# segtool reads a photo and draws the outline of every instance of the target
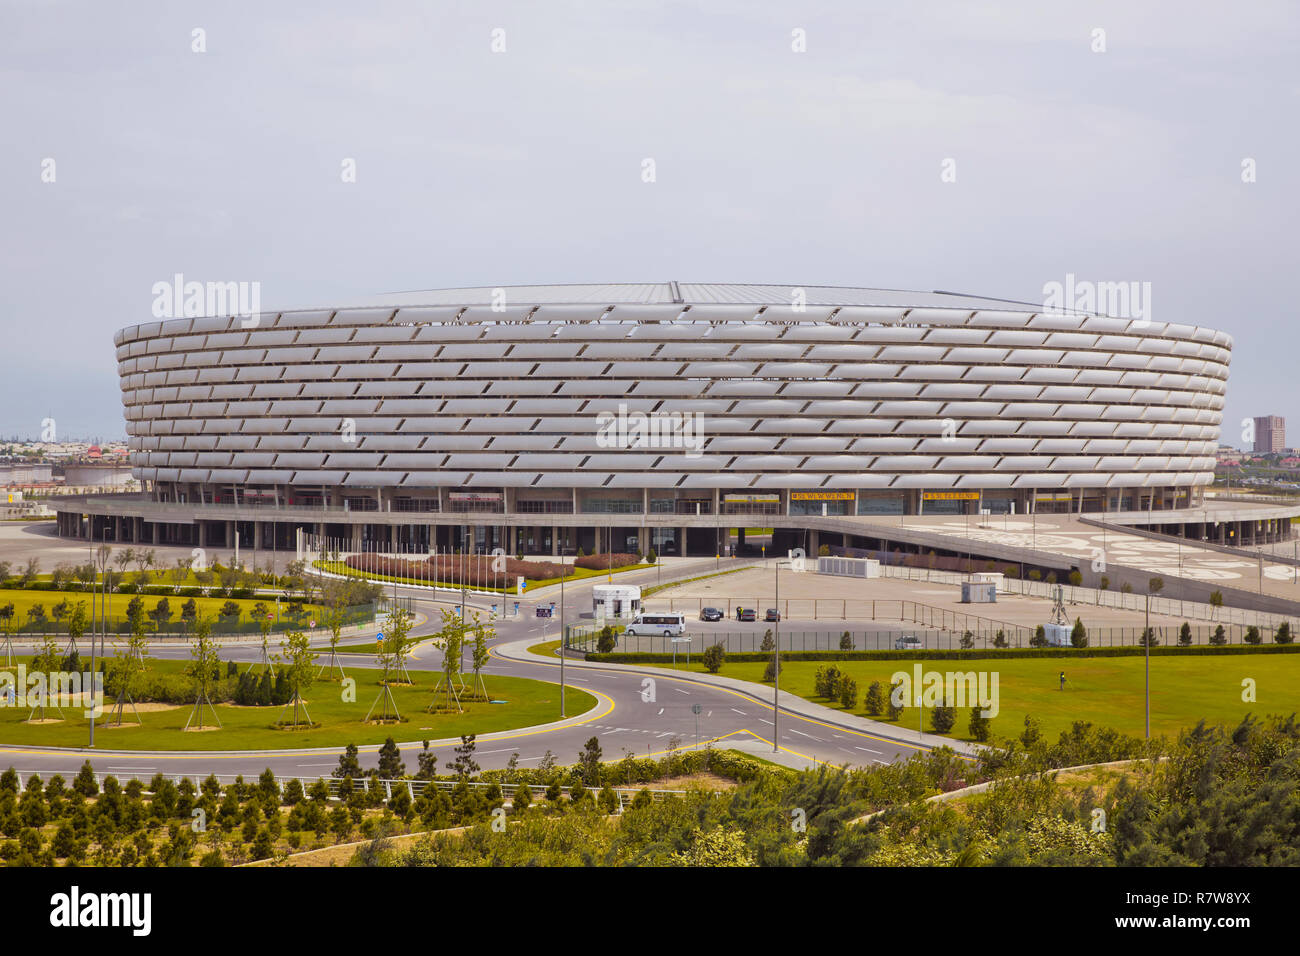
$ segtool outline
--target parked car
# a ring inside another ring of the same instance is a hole
[[[714,622],[721,621],[724,616],[723,612],[717,608],[709,607],[704,607],[700,613],[700,620],[710,622]]]
[[[737,622],[738,621],[746,622],[744,621],[752,622],[756,621],[756,613],[755,609],[737,608],[736,615]]]
[[[921,639],[915,636],[903,636],[896,639],[895,645],[896,649],[903,650],[918,650],[923,649],[924,645]]]
[[[781,620],[781,616],[778,610],[774,608],[768,608],[764,617],[766,622],[778,622]]]

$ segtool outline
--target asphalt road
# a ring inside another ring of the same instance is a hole
[[[639,756],[661,756],[673,743],[681,749],[708,744],[745,750],[795,767],[815,761],[857,765],[890,762],[925,748],[907,742],[871,735],[836,723],[833,714],[823,721],[782,710],[779,720],[779,753],[773,754],[773,712],[771,698],[718,687],[689,674],[664,671],[648,689],[644,675],[613,666],[565,665],[565,683],[593,694],[599,704],[581,716],[568,707],[569,723],[479,736],[476,758],[484,769],[504,767],[514,752],[521,766],[537,765],[549,750],[560,765],[574,762],[588,738],[598,737],[606,760],[619,760],[627,751]],[[23,773],[74,773],[87,758],[98,772],[147,778],[158,772],[171,776],[254,775],[269,767],[279,776],[328,776],[343,748],[245,753],[148,753],[84,749],[63,750],[3,745],[0,749],[0,766],[12,765]],[[504,647],[526,639],[528,643],[558,639],[558,618],[538,620],[526,603],[518,620],[499,620],[485,677],[508,675],[560,683],[560,661]],[[429,592],[398,591],[413,598],[425,621],[412,630],[415,637],[436,632],[439,608],[448,606]],[[564,588],[568,620],[590,609],[590,588],[596,579]],[[408,666],[412,669],[437,670],[441,653],[427,644],[416,646]],[[224,659],[252,662],[260,656],[260,647],[243,645],[222,650]],[[404,724],[400,734],[417,738],[401,747],[408,771],[413,771],[420,737]],[[158,658],[189,658],[187,645],[158,646],[151,653]],[[376,746],[361,747],[361,764],[366,767],[377,765]],[[345,666],[373,666],[373,656],[346,655]],[[452,743],[433,744],[441,763],[451,758]],[[543,604],[560,597],[539,592],[529,597]]]

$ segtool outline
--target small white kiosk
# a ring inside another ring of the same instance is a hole
[[[592,588],[593,611],[598,621],[602,619],[616,619],[633,618],[641,611],[641,588],[635,585],[615,584],[596,584]]]

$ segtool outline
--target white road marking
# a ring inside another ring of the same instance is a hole
[[[742,716],[746,716],[745,712],[742,711],[735,708],[730,708],[732,711]]]
[[[689,695],[689,692],[681,689],[679,688],[673,688],[676,692]]]
[[[791,729],[787,732],[800,735],[812,740],[820,742],[820,739],[808,734],[794,729]]]
[[[882,754],[883,752],[869,748],[857,746],[855,749],[871,753],[878,754]]]

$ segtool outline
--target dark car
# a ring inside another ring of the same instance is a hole
[[[724,616],[722,611],[716,608],[710,607],[704,607],[700,613],[700,620],[710,622],[714,622],[721,621]]]
[[[746,621],[751,622],[756,621],[756,611],[753,609],[738,608],[736,612],[736,620],[744,622]]]
[[[766,622],[780,622],[781,617],[777,609],[771,608],[766,610],[765,619]]]

